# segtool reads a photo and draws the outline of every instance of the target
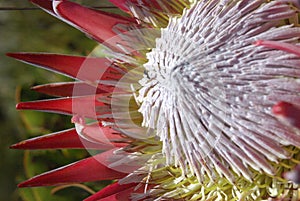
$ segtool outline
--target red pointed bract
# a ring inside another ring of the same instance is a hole
[[[91,118],[96,119],[98,118],[98,115],[109,114],[111,113],[110,109],[107,105],[103,103],[98,101],[100,97],[104,97],[101,95],[96,95],[94,96],[89,96],[70,98],[64,98],[45,100],[34,101],[28,102],[24,102],[17,104],[17,109],[30,110],[35,110],[65,114],[72,115],[77,114],[82,116]]]
[[[127,175],[125,174],[109,168],[106,166],[109,164],[108,160],[112,155],[114,151],[107,151],[92,157],[87,158],[69,165],[41,174],[19,184],[18,187],[27,187],[48,186],[61,185],[73,183],[77,183],[94,181],[107,180],[112,180],[121,178]]]
[[[59,15],[77,28],[81,30],[89,35],[96,40],[100,42],[104,42],[104,44],[113,45],[115,48],[115,44],[120,43],[121,39],[116,35],[118,35],[114,30],[116,25],[121,24],[128,24],[133,22],[131,19],[120,16],[113,15],[102,11],[90,9],[82,6],[78,4],[67,1],[62,1],[57,5],[56,9]]]
[[[63,82],[61,83],[54,83],[32,87],[33,90],[42,93],[53,96],[65,97],[78,96],[83,96],[103,93],[112,92],[114,88],[110,86],[102,85],[100,85],[97,87],[81,82]]]
[[[27,140],[21,142],[11,146],[11,148],[18,149],[32,149],[30,150],[39,149],[52,149],[73,148],[100,148],[98,144],[92,143],[80,138],[77,133],[75,129],[68,129],[68,130],[41,136]]]
[[[102,189],[98,192],[84,200],[85,201],[97,201],[104,198],[116,197],[115,193],[116,194],[117,194],[121,192],[131,188],[137,185],[136,183],[133,183],[121,185],[117,182],[116,182]]]
[[[75,129],[69,129],[67,130],[66,130],[41,136],[23,141],[19,143],[12,145],[11,148],[18,149],[27,149],[31,150],[42,149],[91,149],[106,150],[111,149],[115,147],[114,143],[94,143],[86,140],[80,137],[77,133]],[[107,134],[107,136],[105,136],[105,140],[109,140],[109,138],[113,134]],[[115,134],[113,139],[121,138],[119,135]],[[116,145],[121,146],[121,143],[116,143]],[[107,131],[103,131],[103,133],[105,132]],[[125,145],[124,142],[123,145]]]
[[[7,55],[14,58],[24,62],[56,72],[81,80],[85,80],[93,82],[99,80],[116,79],[121,78],[122,74],[118,74],[118,71],[109,67],[110,63],[111,62],[104,58],[91,58],[78,56],[60,55],[56,54],[38,53],[8,53]]]

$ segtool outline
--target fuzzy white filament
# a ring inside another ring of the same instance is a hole
[[[183,169],[183,173],[189,168],[201,182],[203,173],[214,179],[216,174],[225,176],[229,181],[234,182],[235,175],[242,175],[250,181],[252,177],[249,167],[273,175],[275,173],[269,161],[276,162],[280,159],[288,158],[289,154],[283,147],[289,145],[300,146],[300,134],[289,132],[289,128],[279,123],[271,113],[270,108],[276,101],[284,100],[292,103],[299,104],[299,93],[294,89],[299,89],[300,60],[297,56],[277,50],[254,46],[255,41],[260,40],[278,41],[297,44],[300,34],[300,28],[291,26],[279,26],[281,21],[293,17],[296,12],[288,4],[261,0],[203,0],[194,5],[191,9],[185,11],[181,18],[171,18],[168,27],[162,30],[161,38],[157,39],[155,48],[147,55],[148,61],[144,66],[148,74],[140,82],[142,87],[136,100],[141,104],[139,111],[143,114],[143,126],[156,130],[159,137],[163,144],[163,153],[166,157],[168,164],[179,166]]]

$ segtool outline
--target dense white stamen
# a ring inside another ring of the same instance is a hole
[[[205,0],[199,2],[189,10],[186,10],[181,18],[171,18],[168,27],[162,30],[161,37],[156,40],[156,47],[147,55],[148,61],[144,66],[148,74],[139,82],[142,86],[136,99],[140,104],[139,112],[143,115],[143,126],[156,130],[157,135],[163,143],[162,153],[166,156],[167,164],[179,165],[182,169],[184,175],[188,167],[201,183],[204,173],[213,179],[215,173],[225,176],[229,181],[234,182],[235,178],[233,172],[251,181],[252,177],[249,166],[258,171],[262,171],[271,175],[275,173],[269,161],[276,162],[280,159],[286,159],[290,154],[282,147],[288,145],[300,146],[300,135],[289,131],[288,127],[281,124],[271,113],[271,106],[282,99],[294,103],[299,102],[299,93],[294,91],[299,88],[300,60],[297,56],[282,51],[254,45],[255,41],[262,40],[286,42],[297,44],[300,34],[300,29],[290,25],[278,27],[279,21],[292,17],[295,13],[287,4],[283,3],[279,5],[274,1],[266,3],[262,0],[254,1]]]

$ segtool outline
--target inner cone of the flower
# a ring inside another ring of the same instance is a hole
[[[229,181],[233,182],[237,176],[242,175],[251,182],[254,171],[264,172],[269,175],[274,175],[277,170],[271,163],[276,163],[293,156],[286,147],[290,145],[300,147],[300,135],[296,132],[291,132],[290,128],[278,121],[271,112],[271,107],[277,102],[283,100],[296,104],[299,97],[295,89],[300,87],[298,79],[300,59],[296,55],[276,49],[254,45],[257,40],[279,41],[297,44],[300,36],[300,29],[291,25],[285,25],[279,26],[283,21],[294,16],[295,12],[291,12],[291,7],[287,4],[282,4],[279,10],[275,0],[269,3],[253,2],[246,6],[240,2],[233,4],[229,3],[221,6],[210,6],[216,1],[199,1],[192,9],[186,10],[180,18],[171,18],[168,27],[162,30],[161,37],[156,40],[156,46],[147,56],[148,61],[144,66],[147,73],[140,81],[141,87],[135,100],[140,104],[139,111],[143,117],[142,127],[153,130],[163,144],[162,153],[166,156],[167,164],[173,164],[181,167],[184,173],[191,172],[196,175],[199,181],[203,181],[203,175],[207,175],[213,179],[217,175],[225,176]],[[276,19],[272,17],[276,8]]]

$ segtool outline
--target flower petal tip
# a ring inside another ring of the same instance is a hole
[[[52,1],[50,0],[29,0],[30,2],[40,7],[41,8],[42,8],[48,11],[53,12]]]
[[[33,101],[31,102],[21,102],[16,104],[16,109],[19,110],[29,110],[34,109],[32,110],[36,109],[32,103],[33,103]]]
[[[273,114],[278,115],[285,115],[285,110],[286,108],[291,106],[291,104],[286,102],[280,101],[282,102],[279,102],[272,107],[272,110]]]
[[[33,178],[31,179],[29,179],[22,182],[17,185],[18,188],[22,188],[35,187],[45,186],[46,185],[36,184],[35,184],[31,181],[35,179]]]
[[[16,107],[17,110],[25,109],[24,108],[23,109],[24,105],[23,103],[17,103],[15,107]]]
[[[11,149],[15,149],[22,150],[29,149],[27,150],[31,149],[34,149],[34,147],[30,148],[28,146],[27,141],[21,141],[21,142],[14,144],[8,147]]]
[[[16,186],[19,188],[32,187],[30,185],[26,185],[27,182],[26,181],[21,183],[20,183]]]
[[[10,145],[9,148],[12,149],[19,149],[19,143],[15,143],[17,144]]]
[[[18,55],[21,53],[14,53],[8,52],[10,53],[6,53],[6,56],[11,57],[17,59],[18,59]]]

